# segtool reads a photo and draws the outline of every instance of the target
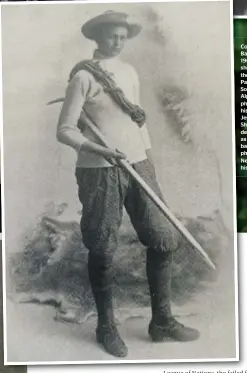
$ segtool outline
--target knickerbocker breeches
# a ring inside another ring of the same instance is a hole
[[[157,302],[157,297],[152,298],[158,291],[157,286],[165,281],[167,288],[161,298],[170,298],[170,283],[171,261],[172,251],[178,246],[178,233],[172,225],[163,215],[141,188],[124,170],[117,166],[106,168],[76,168],[76,175],[79,191],[79,198],[83,206],[81,229],[83,241],[89,251],[88,266],[90,280],[97,304],[98,292],[111,287],[114,276],[113,258],[118,244],[118,233],[122,218],[123,208],[124,206],[128,214],[141,242],[147,247],[147,272],[153,308]],[[147,159],[132,166],[155,192],[163,199],[156,179],[154,167]],[[109,309],[111,305],[109,300],[105,307]]]

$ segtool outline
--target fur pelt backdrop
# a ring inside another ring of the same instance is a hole
[[[81,321],[94,309],[86,268],[87,252],[82,243],[79,227],[81,208],[78,200],[74,171],[76,156],[72,150],[56,142],[56,127],[61,104],[47,106],[47,102],[64,95],[70,70],[79,61],[90,57],[95,46],[80,34],[81,24],[94,15],[110,9],[123,10],[139,18],[145,27],[139,36],[128,43],[121,57],[133,65],[139,73],[141,88],[141,102],[148,115],[148,124],[160,186],[171,209],[206,250],[219,268],[215,273],[211,272],[200,257],[183,238],[174,258],[173,277],[173,300],[179,304],[183,303],[216,280],[223,264],[222,258],[233,258],[233,211],[231,97],[229,7],[225,2],[199,2],[177,3],[113,4],[97,4],[97,12],[94,4],[79,4],[19,7],[11,6],[2,10],[3,46],[4,145],[5,187],[5,231],[8,296],[18,301],[48,302],[57,306],[61,315],[74,307],[81,315],[72,315],[72,320]],[[145,272],[145,250],[138,241],[126,214],[120,232],[119,247],[116,256],[116,307],[132,308],[149,305]],[[23,27],[12,28],[15,22]]]
[[[6,366],[4,364],[4,346],[3,319],[3,300],[2,291],[0,291],[0,372],[3,373],[26,373],[27,371],[27,367],[25,366],[20,366],[16,367]],[[0,268],[2,271],[2,257],[0,254]],[[2,255],[2,244],[0,240],[0,251]],[[2,278],[0,275],[0,285],[2,289]]]

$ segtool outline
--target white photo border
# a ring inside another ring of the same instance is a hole
[[[65,365],[94,365],[98,364],[102,365],[111,364],[142,364],[165,363],[187,363],[194,362],[198,363],[227,362],[235,362],[240,360],[239,351],[240,351],[239,334],[239,295],[238,291],[239,283],[237,245],[237,219],[236,212],[237,208],[236,199],[236,173],[235,140],[235,104],[234,81],[234,46],[233,27],[233,0],[155,0],[156,3],[176,3],[220,2],[229,3],[230,10],[229,14],[230,20],[230,41],[229,45],[230,49],[231,76],[232,126],[232,152],[233,188],[233,205],[234,217],[233,221],[234,229],[234,268],[235,290],[235,324],[236,358],[208,359],[157,359],[129,360],[125,359],[111,360],[75,361],[60,361],[14,362],[7,361],[7,328],[6,285],[6,274],[5,235],[5,204],[4,197],[5,193],[4,174],[4,150],[3,127],[3,97],[2,74],[2,61],[0,58],[0,105],[1,109],[0,122],[0,127],[2,140],[1,153],[1,171],[2,193],[2,258],[3,302],[4,358],[4,365],[9,366],[20,366],[27,365],[32,366],[43,365],[56,366]],[[31,6],[38,5],[40,6],[52,4],[71,4],[71,1],[34,1],[30,2],[22,1],[12,1],[8,2],[4,2],[0,4],[0,20],[2,7],[21,6]],[[107,1],[98,0],[82,1],[75,0],[72,4],[106,4],[129,3],[150,3],[150,0],[135,0]],[[2,52],[2,30],[0,30],[0,49]],[[234,17],[235,18],[246,18],[244,17]]]

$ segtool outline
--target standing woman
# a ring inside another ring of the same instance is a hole
[[[184,326],[173,318],[171,308],[171,281],[172,253],[178,244],[178,234],[175,229],[133,179],[116,164],[119,159],[127,158],[131,165],[158,195],[163,198],[156,180],[155,170],[151,154],[151,145],[145,120],[145,112],[139,105],[139,82],[137,74],[132,66],[120,60],[119,56],[128,40],[138,35],[141,30],[141,24],[131,20],[126,13],[108,11],[90,20],[82,26],[82,32],[85,37],[96,42],[97,47],[91,60],[82,61],[73,68],[59,120],[57,131],[57,137],[59,141],[74,148],[77,153],[76,175],[80,200],[83,206],[81,225],[82,239],[89,252],[88,259],[88,272],[98,316],[96,335],[97,341],[102,344],[107,352],[115,356],[122,357],[127,356],[127,347],[118,332],[115,321],[112,299],[112,289],[114,278],[114,255],[117,248],[119,228],[121,224],[123,209],[125,207],[140,240],[146,247],[146,271],[150,292],[152,312],[152,318],[148,329],[151,339],[155,342],[169,338],[180,341],[190,341],[199,338],[199,331]],[[106,138],[112,148],[105,148],[98,143],[97,139],[87,126],[83,124],[82,110],[95,124]]]

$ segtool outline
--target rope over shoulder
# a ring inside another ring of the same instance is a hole
[[[98,60],[97,62],[90,60],[84,60],[75,65],[71,72],[69,78],[69,82],[73,78],[75,74],[82,70],[85,70],[92,74],[96,80],[101,84],[105,92],[110,95],[113,100],[121,107],[123,111],[129,115],[132,120],[137,123],[140,128],[146,121],[146,113],[139,105],[135,105],[130,102],[126,97],[121,89],[117,86],[115,82],[112,78],[110,73],[103,70],[100,66]]]

